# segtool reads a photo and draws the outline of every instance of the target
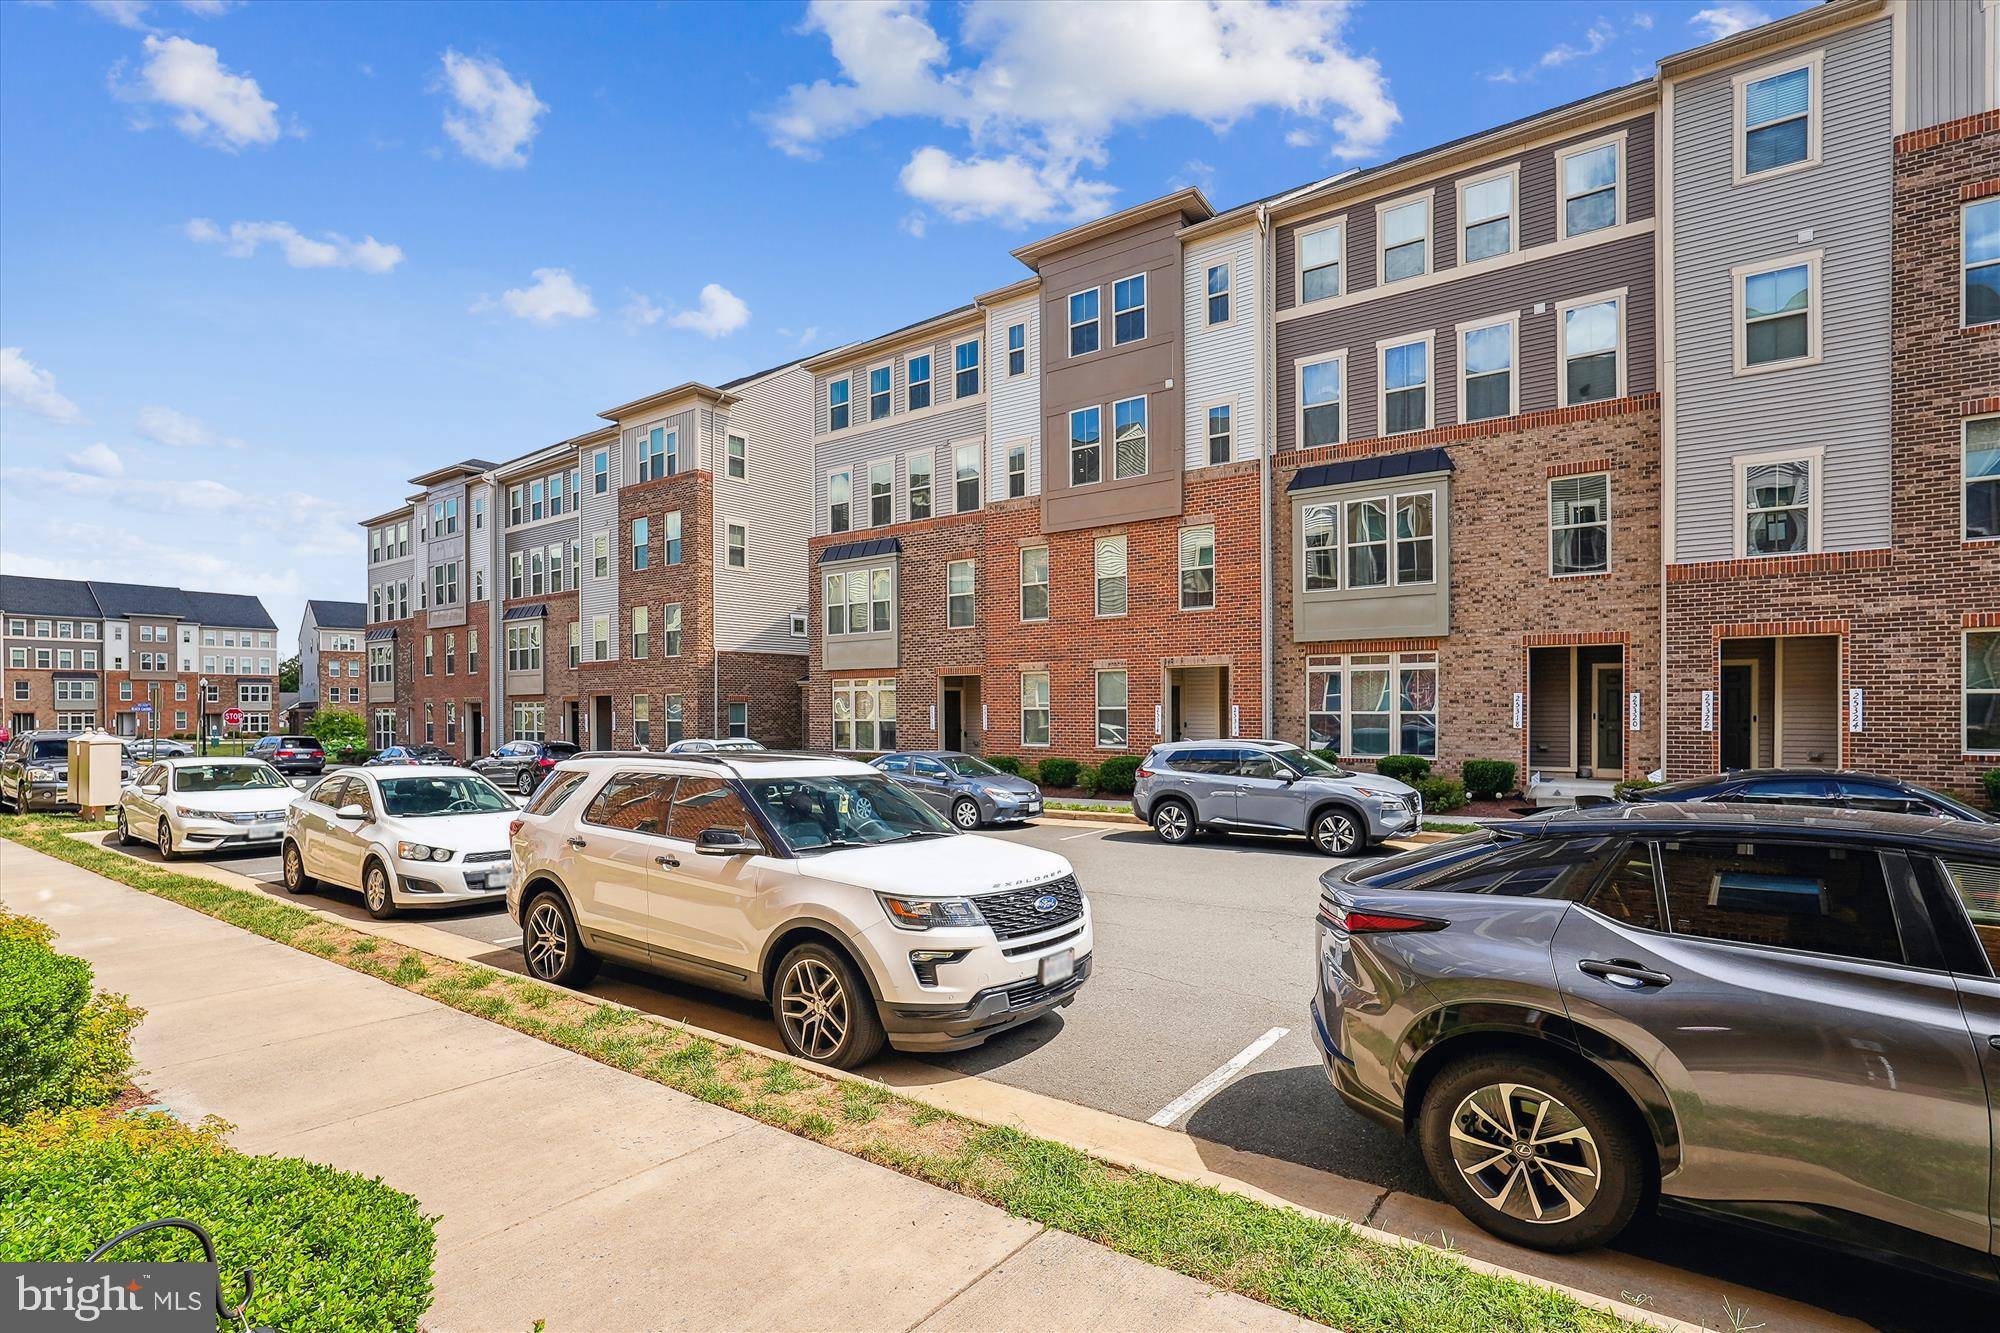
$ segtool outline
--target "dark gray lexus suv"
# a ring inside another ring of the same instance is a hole
[[[1549,1251],[1604,1244],[1653,1200],[1777,1226],[1870,1254],[1886,1251],[1943,1273],[1994,1280],[2000,1167],[2000,826],[1869,811],[1643,803],[1541,817],[1322,876],[1313,1025],[1332,1084],[1356,1109],[1415,1135],[1437,1188],[1468,1218],[1505,1239]]]

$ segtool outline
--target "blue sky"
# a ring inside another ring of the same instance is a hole
[[[1007,251],[1077,220],[1194,182],[1221,208],[1647,76],[1659,56],[1804,7],[1807,0],[1681,0],[1675,3],[1209,3],[761,5],[61,3],[3,0],[0,30],[0,567],[11,573],[146,580],[260,594],[288,634],[306,597],[361,598],[364,571],[355,521],[400,500],[402,479],[459,456],[506,458],[591,427],[596,410],[690,378],[714,382],[934,313],[1024,274]]]

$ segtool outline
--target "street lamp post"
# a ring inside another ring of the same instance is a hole
[[[208,697],[210,685],[208,678],[204,675],[198,679],[198,742],[200,755],[206,758],[207,722],[206,708],[209,701]]]

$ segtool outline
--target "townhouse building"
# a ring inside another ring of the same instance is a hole
[[[302,717],[324,708],[364,714],[366,651],[364,638],[368,621],[367,603],[308,599],[298,632],[299,688],[295,708]]]
[[[2000,759],[2000,523],[2000,147],[1992,6],[1842,0],[1662,62],[1663,134],[1664,540],[1670,772],[1764,765],[1862,766],[1964,791]]]
[[[124,583],[0,576],[0,623],[4,623],[4,666],[0,679],[9,729],[106,730],[123,735],[264,735],[271,729],[276,709],[277,663],[276,626],[256,596]],[[230,709],[242,710],[239,724],[224,721]]]

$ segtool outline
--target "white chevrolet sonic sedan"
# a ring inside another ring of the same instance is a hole
[[[317,882],[360,891],[371,916],[387,918],[403,907],[442,906],[482,900],[501,906],[510,877],[509,825],[516,812],[513,804],[485,778],[464,769],[409,765],[348,769],[326,776],[290,804],[283,839],[283,875],[289,892],[307,892]]]
[[[117,821],[117,839],[124,846],[143,840],[155,843],[166,860],[193,852],[273,844],[282,837],[288,808],[297,793],[276,769],[259,759],[172,758],[151,763],[123,788]]]

